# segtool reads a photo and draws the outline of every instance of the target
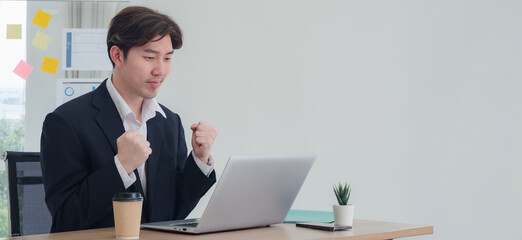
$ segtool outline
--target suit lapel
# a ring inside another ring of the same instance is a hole
[[[163,134],[163,116],[157,112],[155,117],[147,121],[147,140],[149,141],[152,152],[147,161],[146,162],[147,188],[147,194],[149,211],[152,211],[153,204],[152,203],[153,201],[151,192],[154,192],[154,186],[156,186],[154,183],[156,179],[155,177],[157,172],[158,165],[160,160],[160,151],[162,142]]]
[[[97,108],[99,112],[95,117],[96,122],[104,134],[111,146],[115,155],[117,152],[117,146],[116,142],[117,138],[121,136],[125,132],[122,120],[119,115],[115,105],[110,96],[107,89],[106,84],[107,78],[95,91],[92,102],[93,107]]]

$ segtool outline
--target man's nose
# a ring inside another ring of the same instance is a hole
[[[152,74],[155,76],[164,76],[165,74],[165,70],[166,68],[165,63],[161,62],[162,61],[157,61],[154,66],[153,71],[152,69]]]

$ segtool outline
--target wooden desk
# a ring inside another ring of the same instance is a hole
[[[323,239],[370,240],[382,240],[429,234],[433,234],[433,226],[427,226],[407,224],[384,222],[364,220],[354,220],[353,230],[331,232],[298,227],[293,224],[277,224],[270,227],[241,230],[198,235],[191,235],[145,230],[142,229],[140,233],[140,240],[155,239],[174,239],[178,240],[189,239],[193,240],[206,239],[210,239],[214,240],[219,239],[235,240],[254,239],[297,239],[301,240],[312,239]],[[68,240],[115,239],[114,227],[97,229],[59,233],[23,236],[20,237],[8,238],[14,240],[40,240],[44,239],[61,240]]]

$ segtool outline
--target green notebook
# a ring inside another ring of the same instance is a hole
[[[313,222],[319,222],[330,223],[334,221],[334,219],[333,212],[319,211],[301,210],[297,210],[291,209],[293,210],[290,210],[285,220],[284,219],[284,223],[292,223]]]

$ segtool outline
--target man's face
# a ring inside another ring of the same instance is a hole
[[[170,36],[166,35],[161,40],[157,41],[158,37],[144,45],[137,47],[133,47],[128,51],[127,56],[123,61],[120,72],[123,80],[120,83],[123,91],[122,95],[127,95],[127,97],[140,97],[145,99],[149,99],[153,98],[157,95],[159,88],[164,80],[170,72],[171,64],[171,57],[173,53],[173,49]]]

